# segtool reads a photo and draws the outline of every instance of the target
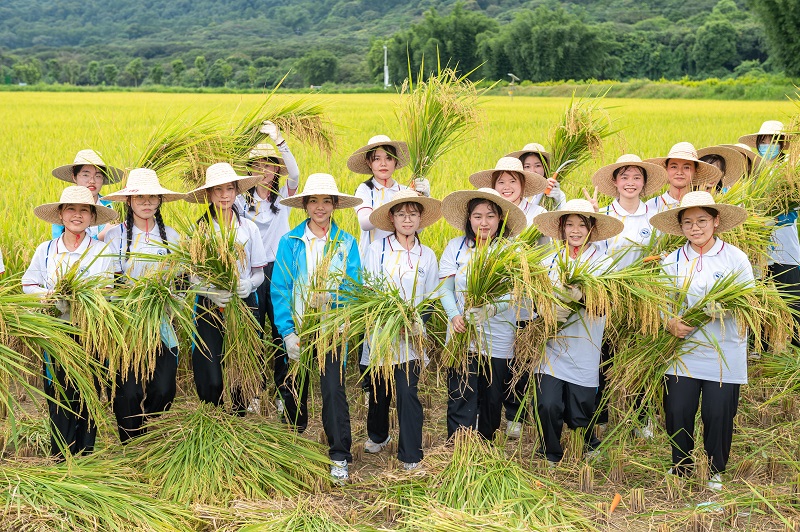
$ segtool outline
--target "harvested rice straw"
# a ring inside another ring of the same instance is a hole
[[[338,514],[336,506],[330,503],[321,507],[319,499],[300,499],[293,508],[284,508],[279,511],[268,512],[269,516],[264,517],[253,523],[245,524],[242,528],[237,528],[238,532],[267,532],[277,530],[304,532],[353,532],[378,530],[373,527],[364,525],[354,525],[346,524],[344,517]]]

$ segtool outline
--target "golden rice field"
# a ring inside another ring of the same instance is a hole
[[[537,519],[556,510],[566,512],[559,529],[579,530],[690,531],[721,530],[800,530],[800,368],[793,355],[779,360],[768,356],[751,364],[751,383],[743,389],[725,488],[719,495],[706,489],[704,479],[680,480],[664,473],[669,466],[669,442],[662,428],[650,442],[634,437],[628,427],[609,424],[603,455],[590,463],[581,460],[582,443],[573,437],[562,465],[552,471],[533,457],[534,435],[529,426],[519,442],[500,442],[484,451],[487,461],[445,447],[446,382],[434,372],[428,372],[419,392],[425,409],[423,470],[403,473],[391,450],[378,455],[364,455],[366,407],[352,368],[347,382],[353,428],[353,460],[350,485],[301,498],[188,504],[180,506],[190,529],[205,530],[503,530],[504,507],[480,517],[442,506],[415,507],[415,490],[424,480],[446,492],[457,479],[447,467],[495,467],[506,458],[525,487],[525,497],[539,497]],[[90,147],[98,150],[109,164],[129,168],[150,135],[163,121],[180,115],[193,119],[208,113],[231,117],[232,123],[264,97],[249,95],[227,95],[16,93],[0,92],[0,246],[11,274],[24,270],[36,245],[50,237],[50,227],[33,216],[33,206],[58,199],[63,183],[50,176],[51,168],[71,162],[77,150]],[[581,168],[564,187],[568,197],[576,197],[595,169],[630,151],[644,157],[663,156],[675,142],[688,140],[697,146],[735,142],[740,135],[755,132],[765,119],[788,120],[800,110],[793,102],[759,102],[609,99],[604,103],[621,132],[605,146],[605,153],[590,167]],[[436,198],[468,185],[469,173],[492,167],[499,157],[531,141],[546,144],[547,132],[568,105],[568,99],[491,97],[482,101],[483,120],[473,140],[440,160],[429,178]],[[396,95],[317,95],[337,130],[336,149],[330,157],[287,136],[304,177],[315,171],[336,175],[341,190],[352,193],[363,177],[348,172],[345,158],[377,133],[397,136]],[[110,414],[101,426],[99,442],[101,464],[98,487],[108,478],[145,480],[136,472],[102,464],[144,453],[140,445],[120,450]],[[49,444],[43,437],[45,412],[28,398],[16,428],[29,455]],[[184,350],[179,376],[178,411],[163,419],[176,423],[195,407],[196,397]],[[438,252],[455,232],[441,220],[421,237]],[[314,439],[322,435],[317,398],[305,436]],[[65,530],[58,514],[50,520],[27,524],[30,529]],[[356,232],[356,219],[351,211],[336,213],[346,230]],[[165,222],[180,209],[189,209],[188,204],[174,203],[165,207]],[[518,529],[549,530],[542,522],[530,520]],[[8,423],[0,421],[0,437],[8,437]],[[411,179],[407,169],[395,174],[399,181]],[[153,530],[183,529],[150,523]],[[478,498],[481,492],[460,486],[468,494]],[[610,511],[616,493],[620,495],[619,507]],[[274,420],[275,410],[270,403],[265,413]],[[0,490],[4,489],[2,472],[8,463],[0,465]],[[185,190],[182,183],[167,183],[172,188]],[[147,505],[134,499],[119,504]],[[0,519],[0,531],[10,527]],[[280,520],[290,513],[294,521]]]

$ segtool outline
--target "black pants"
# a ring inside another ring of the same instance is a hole
[[[537,382],[537,412],[541,426],[542,447],[547,460],[558,463],[563,457],[564,452],[560,442],[564,423],[571,429],[585,428],[585,441],[588,448],[593,450],[601,443],[593,435],[593,418],[595,411],[595,404],[596,388],[580,386],[546,374],[538,374],[536,378]]]
[[[782,292],[798,297],[800,297],[800,268],[796,265],[776,263],[768,266],[770,275],[776,283],[777,288]],[[800,312],[800,301],[791,305],[794,310]],[[800,340],[793,336],[792,343],[795,346],[800,347]],[[796,314],[795,319],[800,327],[800,315]]]
[[[199,296],[197,304],[196,328],[200,338],[204,344],[196,343],[192,351],[192,361],[195,384],[199,400],[219,406],[223,404],[224,389],[222,363],[222,353],[224,338],[224,322],[223,315],[209,299]],[[244,398],[240,389],[236,388],[230,391],[233,412],[239,415],[245,415],[249,398]],[[253,312],[257,312],[255,308],[255,298],[252,293],[245,301]]]
[[[417,359],[406,363],[394,365],[395,394],[399,424],[399,434],[397,458],[402,462],[409,463],[417,463],[423,458],[422,443],[423,409],[418,397],[418,387],[420,363]],[[369,438],[374,442],[379,443],[385,442],[389,436],[389,412],[393,391],[387,384],[385,379],[375,375],[374,394],[370,396],[367,421],[367,430]],[[368,374],[367,379],[371,380]]]
[[[332,460],[352,462],[351,447],[352,441],[349,406],[347,400],[344,380],[345,372],[345,366],[340,357],[331,352],[326,355],[324,372],[320,372],[320,388],[322,399],[322,420],[329,447],[329,456]],[[308,424],[308,411],[307,407],[310,375],[301,383],[289,377],[286,381],[287,388],[293,396],[292,401],[285,404],[285,415],[288,422],[302,432]]]
[[[712,473],[721,473],[725,471],[730,452],[733,435],[734,420],[738,407],[740,385],[666,375],[665,379],[666,391],[664,399],[666,430],[672,441],[672,461],[676,474],[687,474],[692,465],[691,454],[694,448],[695,418],[699,404],[701,411],[701,418],[703,425],[703,438],[704,448],[710,460]]]
[[[282,339],[275,325],[274,310],[271,295],[271,278],[275,262],[268,262],[264,268],[265,280],[257,289],[258,305],[258,319],[261,326],[267,336],[277,348],[268,350],[269,355],[266,361],[265,367],[272,366],[274,383],[284,403],[292,400],[291,393],[285,383],[289,365],[288,358],[282,347]],[[267,369],[265,370],[263,387],[266,391],[268,383]],[[269,331],[266,327],[266,319],[269,319]]]
[[[470,355],[467,373],[458,368],[448,368],[448,402],[447,419],[448,437],[452,437],[459,428],[476,428],[483,438],[491,439],[499,428],[502,418],[502,408],[508,386],[507,382],[511,360],[480,355]],[[483,356],[479,363],[478,356]]]
[[[117,375],[116,393],[113,402],[113,410],[117,420],[120,442],[125,443],[130,439],[145,433],[144,424],[147,418],[152,418],[169,409],[176,394],[176,378],[178,363],[178,347],[170,349],[162,342],[161,353],[155,358],[155,369],[145,384],[136,378],[132,370],[123,378],[122,374]]]
[[[526,422],[528,415],[525,398],[528,389],[529,379],[529,374],[526,372],[521,372],[516,365],[516,358],[511,365],[512,371],[508,372],[505,385],[506,391],[503,403],[505,410],[505,416],[507,421]],[[517,322],[518,329],[523,329],[529,325],[530,321],[526,320]],[[517,373],[519,373],[519,378],[514,382]]]
[[[70,455],[88,454],[93,451],[97,433],[97,426],[89,417],[87,409],[81,405],[81,398],[78,391],[66,378],[65,373],[61,367],[49,354],[45,353],[43,368],[44,391],[47,397],[48,408],[51,428],[51,455],[57,457],[62,456],[61,444]],[[100,384],[95,379],[95,387],[99,396]],[[59,391],[54,384],[53,379],[64,389]]]

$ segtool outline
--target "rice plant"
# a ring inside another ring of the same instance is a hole
[[[301,499],[291,508],[284,508],[270,512],[264,512],[270,514],[256,521],[249,523],[237,530],[241,532],[266,532],[276,530],[281,530],[303,532],[362,532],[375,531],[379,529],[366,525],[356,525],[346,524],[345,519],[337,513],[334,505],[319,506],[320,501],[315,499]]]

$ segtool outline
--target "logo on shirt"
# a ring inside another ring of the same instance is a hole
[[[167,250],[162,248],[157,250],[156,253],[161,256],[165,256],[167,254]]]
[[[651,230],[648,228],[643,228],[639,231],[639,235],[644,238],[646,238],[650,237],[651,233]]]
[[[716,271],[718,272],[714,272],[713,277],[715,280],[719,280],[723,278],[724,277],[724,273],[720,271]]]

